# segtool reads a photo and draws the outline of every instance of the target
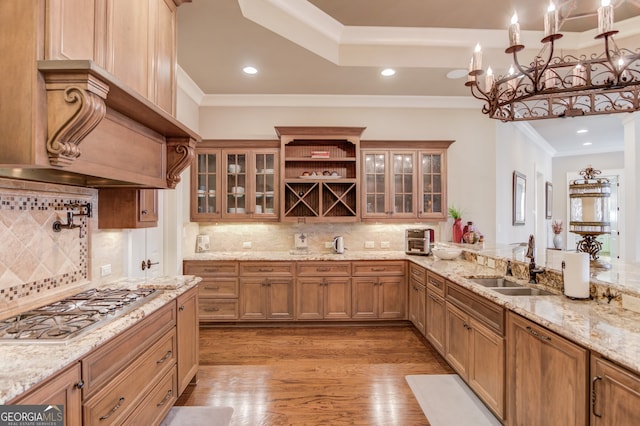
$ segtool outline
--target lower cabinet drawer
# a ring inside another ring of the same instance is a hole
[[[177,378],[176,369],[172,369],[164,376],[155,388],[151,391],[134,412],[124,423],[124,425],[138,426],[141,425],[154,425],[159,424],[173,406],[177,399]]]
[[[352,263],[352,274],[357,276],[362,275],[374,276],[393,275],[404,275],[405,271],[405,261],[358,261]]]
[[[94,395],[83,403],[83,409],[84,425],[104,425],[121,424],[123,420],[135,410],[140,402],[168,371],[175,370],[176,360],[176,340],[175,329],[173,329],[154,344],[137,360],[116,376]]]
[[[235,320],[239,318],[239,305],[237,299],[210,299],[199,297],[199,317],[200,321],[210,321],[231,320]]]
[[[203,279],[199,286],[199,297],[204,298],[238,298],[238,278],[224,277],[212,279]]]

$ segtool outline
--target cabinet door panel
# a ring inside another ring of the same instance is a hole
[[[269,319],[293,319],[293,279],[284,278],[274,279],[270,278],[267,280],[268,294],[268,311],[267,315]]]
[[[324,295],[324,318],[329,319],[347,319],[351,318],[351,288],[350,279],[346,278],[325,278]]]
[[[323,297],[324,293],[322,281],[320,278],[307,278],[305,279],[298,279],[297,284],[298,288],[297,297],[297,318],[300,320],[314,320],[323,319]]]
[[[46,59],[51,60],[76,59],[95,60],[94,51],[95,35],[95,2],[83,0],[49,0],[48,4],[47,27],[47,46]]]
[[[446,329],[445,352],[445,358],[465,381],[468,379],[469,352],[469,338],[470,331],[468,321],[468,316],[454,306],[446,302]]]
[[[426,305],[426,313],[427,317],[425,326],[427,339],[440,354],[444,356],[445,336],[445,303],[443,299],[435,294],[429,289],[427,290]]]
[[[359,277],[353,279],[352,300],[353,309],[352,310],[354,319],[368,319],[377,318],[378,295],[377,288],[377,279],[374,277]]]
[[[592,383],[592,393],[591,424],[598,426],[629,426],[636,425],[640,416],[640,377],[627,371],[604,359],[592,355],[591,371]]]
[[[406,299],[406,294],[405,277],[379,277],[378,293],[379,307],[378,317],[382,319],[401,319],[405,317],[406,311],[405,307]]]
[[[505,366],[504,339],[477,321],[471,319],[470,324],[472,329],[470,346],[469,385],[500,418],[504,418],[504,398]]]
[[[266,301],[266,289],[265,284],[262,278],[258,278],[254,279],[241,279],[240,284],[240,319],[262,320],[267,318]]]
[[[176,6],[172,0],[155,0],[158,5],[157,14],[158,12],[157,24],[159,31],[155,33],[156,41],[156,64],[155,62],[156,74],[155,101],[158,106],[170,114],[174,114],[175,102],[175,71],[176,49]]]

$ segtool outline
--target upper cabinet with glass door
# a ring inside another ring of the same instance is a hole
[[[278,195],[279,175],[278,171],[279,161],[277,142],[271,141],[210,141],[203,141],[196,151],[196,158],[192,167],[191,221],[202,222],[217,220],[238,221],[256,219],[269,221],[278,219]],[[270,148],[259,148],[259,146],[267,146]]]
[[[190,212],[192,221],[205,221],[218,219],[221,217],[220,204],[220,150],[208,148],[197,148],[195,160],[191,167],[191,207]]]
[[[447,216],[446,197],[446,150],[453,141],[362,141],[362,181],[363,185],[362,196],[362,220],[389,220],[398,221],[415,219],[446,220]],[[392,150],[387,148],[391,146],[398,147]]]

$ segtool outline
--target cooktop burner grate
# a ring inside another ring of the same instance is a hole
[[[66,341],[98,325],[104,324],[109,320],[132,310],[158,293],[156,289],[108,289],[90,289],[64,299],[36,309],[28,311],[4,320],[0,321],[0,340],[25,341]]]

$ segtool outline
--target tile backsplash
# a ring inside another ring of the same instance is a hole
[[[78,287],[90,279],[90,219],[86,216],[74,216],[74,222],[80,228],[66,229],[55,232],[53,226],[55,221],[67,224],[67,212],[83,213],[83,210],[73,205],[91,203],[95,207],[97,203],[97,191],[93,189],[53,185],[6,179],[0,179],[0,284],[0,312],[23,306],[27,306],[30,302],[51,294],[63,293],[69,289]]]

